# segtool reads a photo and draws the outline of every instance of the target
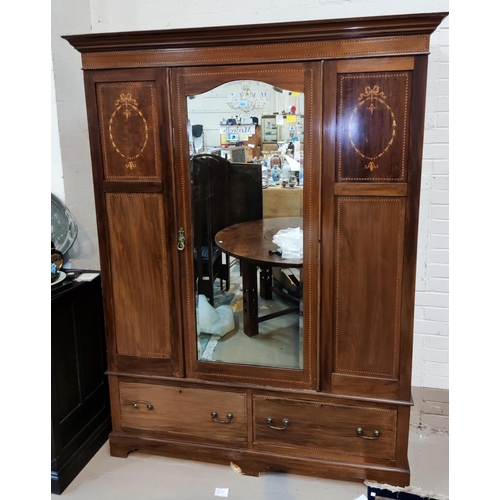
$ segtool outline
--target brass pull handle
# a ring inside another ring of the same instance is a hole
[[[177,247],[179,251],[181,251],[185,249],[185,236],[184,229],[181,227],[178,232],[178,242]]]
[[[146,401],[140,400],[133,402],[133,408],[137,409],[139,408],[139,404],[141,403],[146,405],[147,410],[153,410],[153,405]]]
[[[211,412],[211,416],[213,421],[217,423],[223,424],[227,424],[231,422],[233,418],[233,414],[229,413],[227,415],[227,420],[220,420],[216,418],[218,416],[217,412]]]
[[[363,429],[360,427],[358,427],[357,430],[357,435],[362,438],[365,439],[371,440],[375,440],[379,438],[381,434],[379,430],[375,429],[373,432],[374,436],[365,436],[363,433]]]
[[[272,429],[277,430],[286,430],[289,424],[291,423],[289,419],[285,418],[282,421],[282,422],[284,426],[282,427],[277,427],[272,425],[273,418],[268,418],[267,421],[268,426]]]

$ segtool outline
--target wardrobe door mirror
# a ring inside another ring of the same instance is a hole
[[[291,89],[284,89],[259,81],[239,80],[223,84],[203,94],[188,96],[187,101],[190,162],[195,289],[198,361],[264,366],[299,370],[303,368],[302,283],[304,115],[304,95]]]

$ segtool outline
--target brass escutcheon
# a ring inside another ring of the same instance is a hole
[[[181,251],[185,249],[185,236],[184,229],[181,227],[178,232],[178,243],[177,247],[179,251]]]

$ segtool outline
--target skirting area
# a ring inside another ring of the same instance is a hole
[[[448,432],[449,428],[449,391],[441,389],[418,387],[412,387],[412,393],[414,401],[414,406],[411,412],[411,425],[417,427],[440,431],[444,431]]]
[[[240,500],[307,500],[354,500],[363,495],[367,496],[367,486],[362,483],[318,478],[281,473],[263,473],[260,477],[246,476],[238,473],[229,465],[218,465],[137,453],[132,453],[125,459],[110,456],[107,442],[65,491],[62,496],[52,495],[52,500],[87,500],[93,498],[101,500],[133,500],[137,499],[186,500],[217,498],[214,494],[216,488],[229,488],[228,498]],[[449,495],[449,439],[447,433],[437,432],[410,427],[409,446],[409,459],[411,471],[410,485],[441,495]]]

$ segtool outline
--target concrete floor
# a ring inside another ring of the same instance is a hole
[[[266,473],[259,477],[245,476],[237,473],[229,466],[215,465],[135,453],[130,454],[127,459],[110,457],[107,442],[60,496],[51,494],[52,499],[77,500],[199,500],[223,497],[215,496],[216,488],[229,488],[227,499],[243,500],[355,500],[361,495],[367,495],[367,487],[361,483],[321,479],[290,474]],[[411,485],[436,494],[449,495],[449,458],[447,433],[412,428],[410,432],[409,455],[411,474]]]

